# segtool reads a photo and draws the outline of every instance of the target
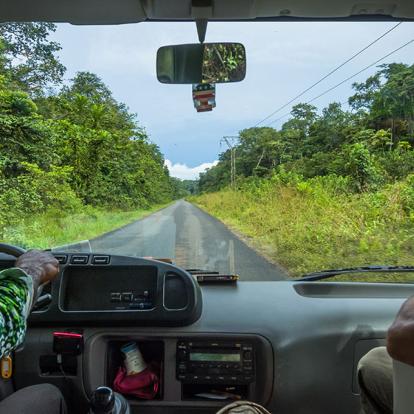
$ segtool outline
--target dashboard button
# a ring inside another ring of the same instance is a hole
[[[111,302],[121,302],[121,293],[119,292],[111,292]]]
[[[89,256],[87,255],[73,255],[71,259],[71,264],[87,264],[89,259]]]
[[[55,258],[58,260],[59,264],[66,264],[68,258],[67,255],[55,255]]]
[[[133,293],[131,292],[123,292],[122,295],[122,301],[127,302],[132,302],[133,298]]]
[[[103,265],[109,264],[110,260],[110,257],[105,255],[94,255],[92,259],[92,264],[96,264]]]
[[[184,349],[179,349],[177,352],[177,356],[178,360],[186,360],[187,358],[187,351]]]
[[[208,368],[208,373],[214,375],[220,374],[220,370],[216,368],[210,368],[209,370]]]

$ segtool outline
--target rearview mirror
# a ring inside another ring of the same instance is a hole
[[[157,78],[162,83],[175,84],[225,83],[242,81],[245,77],[246,71],[246,55],[244,46],[239,43],[206,43],[204,44],[189,44],[165,46],[160,48],[157,53]]]

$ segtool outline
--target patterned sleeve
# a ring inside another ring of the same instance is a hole
[[[16,268],[4,270],[0,272],[0,357],[7,356],[23,342],[26,330],[26,321],[30,311],[34,295],[34,291],[32,278],[20,269]]]

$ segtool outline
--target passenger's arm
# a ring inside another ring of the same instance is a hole
[[[401,362],[414,366],[414,297],[411,297],[403,304],[394,322],[388,330],[387,343],[387,348],[388,352],[392,358]]]
[[[19,258],[16,262],[16,268],[4,270],[0,273],[0,357],[8,355],[22,343],[26,332],[26,321],[29,314],[35,298],[38,286],[54,278],[58,272],[58,261],[48,252],[30,251]]]

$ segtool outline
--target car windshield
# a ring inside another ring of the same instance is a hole
[[[54,248],[58,251],[78,251],[170,259],[184,268],[240,275],[241,280],[282,280],[321,270],[374,265],[414,265],[414,23],[406,22],[271,22],[209,22],[205,41],[243,43],[247,61],[245,80],[236,83],[200,84],[164,84],[157,81],[156,64],[157,49],[166,45],[198,42],[195,22],[147,23],[113,26],[80,26],[46,23],[7,23],[0,27],[0,241],[26,248]],[[405,281],[414,277],[407,274],[385,273],[375,274],[340,275],[340,280]],[[205,54],[203,64],[210,68],[224,66],[230,71],[237,67],[237,58],[216,46],[213,66]]]

